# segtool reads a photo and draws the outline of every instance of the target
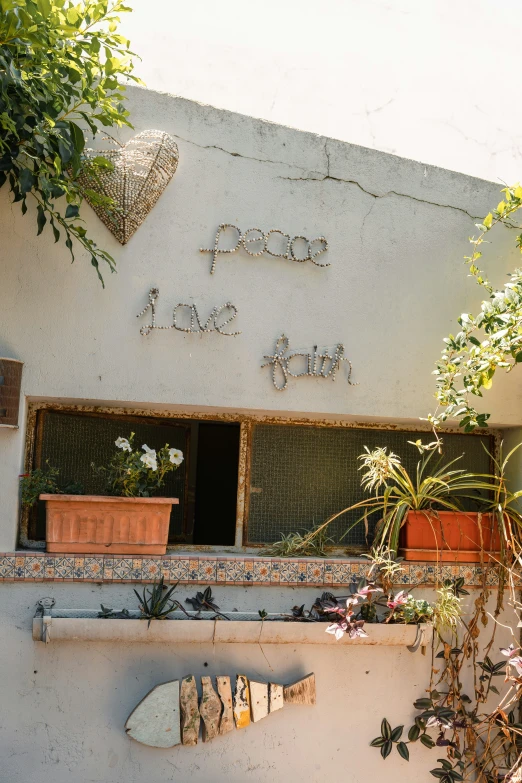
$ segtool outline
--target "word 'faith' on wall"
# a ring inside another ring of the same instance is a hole
[[[231,332],[223,331],[224,327],[236,317],[238,310],[234,305],[228,302],[220,307],[214,307],[208,319],[202,324],[196,305],[192,304],[178,303],[173,310],[173,321],[171,325],[159,326],[156,322],[156,303],[159,296],[159,288],[152,288],[149,292],[149,302],[137,316],[142,317],[147,311],[151,311],[150,323],[141,327],[140,331],[141,335],[148,335],[152,330],[157,329],[163,330],[172,329],[189,333],[206,333],[215,331],[226,336],[236,336],[242,332]]]
[[[356,385],[350,380],[352,372],[352,365],[349,359],[344,356],[344,348],[343,344],[337,344],[332,352],[326,349],[320,353],[316,344],[312,353],[296,352],[290,351],[288,338],[283,333],[276,342],[274,353],[263,357],[267,361],[260,366],[264,367],[272,366],[272,379],[276,390],[285,390],[288,384],[288,377],[297,378],[307,376],[326,378],[331,377],[334,381],[342,361],[347,362],[349,369],[347,378],[349,385]],[[290,365],[301,356],[301,369],[296,373]]]
[[[247,229],[244,233],[237,227],[231,224],[220,224],[217,230],[213,249],[200,248],[200,253],[212,253],[212,262],[210,273],[214,273],[218,256],[222,254],[233,254],[242,247],[251,257],[258,257],[266,253],[271,256],[301,263],[309,261],[320,267],[328,267],[329,263],[321,264],[316,259],[328,250],[328,243],[325,237],[319,237],[310,240],[303,236],[291,236],[277,229],[272,229],[266,233],[256,228]],[[236,243],[232,248],[224,246],[232,230],[236,232]],[[220,247],[220,240],[224,242]]]

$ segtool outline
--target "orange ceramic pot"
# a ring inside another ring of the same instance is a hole
[[[179,504],[178,498],[135,498],[104,496],[41,494],[40,499],[46,501],[46,533],[47,551],[53,553],[78,553],[95,554],[100,553],[165,555],[172,504]]]
[[[401,532],[401,553],[405,560],[420,561],[465,562],[481,562],[481,550],[484,550],[484,558],[488,560],[490,554],[498,558],[500,547],[498,530],[494,528],[491,515],[485,514],[480,515],[476,512],[462,512],[444,511],[432,512],[410,511]],[[479,515],[481,520],[479,525]]]

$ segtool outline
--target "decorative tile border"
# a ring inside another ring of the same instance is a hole
[[[310,586],[332,588],[345,586],[365,576],[369,568],[369,563],[358,559],[282,558],[270,558],[259,556],[168,555],[161,557],[123,557],[111,555],[51,555],[43,552],[19,551],[14,553],[0,553],[0,582],[37,581],[55,582],[72,581],[116,583],[149,583],[163,575],[166,581],[203,585]],[[403,563],[404,570],[398,583],[406,585],[431,585],[451,577],[463,577],[467,586],[481,586],[485,573],[488,585],[495,586],[499,581],[494,567],[484,569],[480,564],[412,563]]]

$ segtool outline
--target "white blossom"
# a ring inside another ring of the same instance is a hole
[[[157,468],[156,451],[150,450],[149,452],[141,456],[140,459],[147,467],[156,472]]]
[[[131,446],[129,442],[126,438],[120,437],[119,436],[115,442],[116,446],[124,451],[126,451],[131,452],[132,450]]]
[[[184,458],[182,451],[174,448],[170,448],[169,451],[169,459],[172,464],[179,466],[182,462]]]
[[[155,458],[156,456],[156,451],[153,449],[151,449],[145,444],[142,445],[142,450],[149,454],[153,454]]]

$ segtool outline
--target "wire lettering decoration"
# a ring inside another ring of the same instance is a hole
[[[328,349],[318,353],[318,345],[314,346],[312,353],[294,352],[289,350],[289,340],[283,333],[276,342],[274,353],[263,357],[266,361],[260,367],[272,366],[272,380],[275,388],[282,391],[287,388],[289,377],[296,378],[306,376],[335,379],[343,361],[347,362],[349,369],[347,378],[349,385],[359,385],[351,381],[352,369],[352,363],[344,354],[344,346],[338,343],[331,353]],[[291,362],[299,357],[304,360],[304,368],[296,372],[291,367]]]
[[[217,230],[214,247],[210,249],[200,248],[200,252],[213,254],[210,274],[214,273],[218,256],[222,254],[233,254],[242,247],[251,257],[258,257],[266,253],[272,257],[281,258],[300,263],[310,261],[318,267],[329,267],[329,263],[319,263],[316,259],[328,250],[328,243],[325,237],[321,236],[311,240],[301,235],[292,237],[279,229],[272,229],[265,233],[261,229],[255,228],[248,229],[243,233],[237,226],[230,224],[220,224]],[[229,229],[236,231],[236,243],[234,247],[227,249],[219,246],[220,239]],[[277,248],[275,242],[271,237],[276,235],[280,237]],[[304,250],[300,253],[296,245],[304,246]]]
[[[188,333],[204,333],[215,332],[227,336],[238,336],[241,331],[231,332],[224,331],[225,326],[233,321],[239,311],[230,301],[219,307],[214,307],[210,315],[205,322],[202,322],[195,304],[178,303],[173,310],[173,321],[171,325],[161,326],[156,323],[156,304],[159,294],[159,288],[151,288],[149,292],[149,302],[136,317],[141,318],[149,309],[151,312],[150,323],[141,327],[140,333],[145,336],[155,329],[163,330],[174,329]],[[185,324],[188,320],[187,316],[190,317],[189,326],[183,326],[179,323],[183,318],[183,310],[185,310]]]

